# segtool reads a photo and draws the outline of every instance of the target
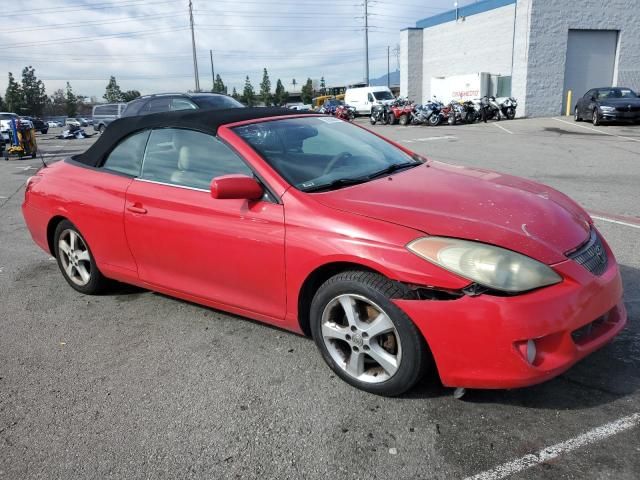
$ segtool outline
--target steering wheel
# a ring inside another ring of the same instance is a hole
[[[332,158],[328,163],[323,172],[323,176],[329,173],[334,167],[338,162],[345,160],[353,156],[351,153],[347,152],[342,152],[332,157]]]

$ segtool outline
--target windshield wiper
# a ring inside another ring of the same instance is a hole
[[[424,164],[418,161],[411,161],[409,162],[404,162],[390,165],[386,168],[369,175],[366,179],[370,180],[391,174],[400,170]]]
[[[359,178],[343,178],[332,181],[328,183],[316,185],[301,189],[306,192],[312,192],[325,191],[341,188],[347,186],[355,185],[367,182],[369,179],[369,177],[361,177]]]

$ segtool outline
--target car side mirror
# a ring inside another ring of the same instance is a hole
[[[212,198],[217,199],[235,199],[258,200],[265,194],[263,188],[256,179],[245,175],[238,174],[236,175],[228,175],[216,177],[211,181],[210,190]]]

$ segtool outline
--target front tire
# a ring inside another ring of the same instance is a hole
[[[370,118],[370,124],[372,125],[376,125],[377,121],[374,115],[371,115]]]
[[[409,123],[409,118],[407,114],[404,114],[400,116],[399,120],[399,124],[402,126],[407,126]]]
[[[313,338],[325,361],[337,375],[352,386],[371,393],[386,396],[400,395],[413,387],[422,377],[431,361],[426,343],[417,328],[407,315],[393,303],[390,299],[404,297],[411,294],[404,286],[375,273],[362,271],[346,271],[334,276],[325,282],[316,293],[311,304],[311,327]]]
[[[67,220],[63,220],[57,226],[54,235],[54,247],[56,260],[64,278],[70,286],[80,293],[91,295],[100,293],[106,289],[108,281],[98,269],[88,244],[75,226]]]
[[[434,114],[435,115],[431,115],[428,120],[430,126],[438,126],[441,122],[441,117],[438,113],[438,115]]]
[[[593,126],[597,126],[601,125],[601,119],[600,121],[599,113],[597,108],[596,108],[593,110],[592,121]]]

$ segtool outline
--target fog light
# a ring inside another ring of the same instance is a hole
[[[535,341],[530,339],[526,341],[516,342],[516,347],[520,353],[527,362],[532,365],[535,361],[537,352]]]

